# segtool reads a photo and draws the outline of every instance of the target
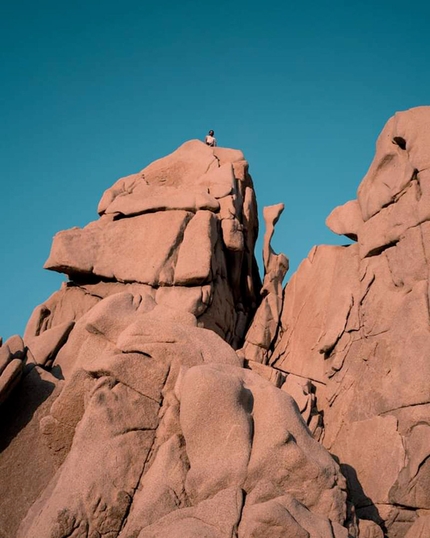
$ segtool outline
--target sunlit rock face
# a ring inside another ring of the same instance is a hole
[[[311,435],[292,396],[280,387],[285,379],[274,368],[253,366],[234,350],[243,346],[244,336],[259,303],[269,304],[276,328],[282,302],[282,279],[289,265],[284,255],[274,255],[269,243],[282,206],[266,209],[265,274],[263,290],[253,254],[258,228],[255,193],[242,152],[223,148],[210,148],[198,141],[189,141],[169,156],[153,163],[138,174],[121,179],[104,193],[99,205],[100,219],[81,229],[76,228],[56,234],[46,268],[68,274],[69,282],[32,313],[24,337],[4,344],[5,366],[19,360],[19,375],[5,398],[4,408],[10,416],[2,425],[8,441],[0,457],[2,498],[12,497],[0,513],[0,535],[31,538],[83,536],[96,537],[274,536],[278,535],[347,537],[345,480],[336,461]],[[13,355],[13,343],[21,344],[19,357]]]
[[[267,363],[287,374],[293,374],[310,382],[318,404],[313,416],[323,415],[323,428],[319,433],[325,447],[338,457],[348,481],[349,494],[359,517],[379,522],[390,536],[403,537],[416,519],[430,509],[430,338],[429,315],[430,205],[430,107],[421,107],[397,114],[389,120],[378,139],[374,161],[358,189],[358,199],[335,209],[326,221],[334,232],[356,239],[357,243],[347,246],[320,246],[313,249],[286,287],[279,333]]]
[[[260,281],[254,257],[254,247],[258,231],[258,221],[254,188],[242,151],[209,147],[195,139],[184,144],[173,153],[151,164],[137,174],[120,179],[105,192],[99,204],[100,219],[82,229],[76,228],[59,233],[55,236],[46,268],[66,273],[72,281],[73,295],[67,287],[34,314],[31,324],[31,336],[38,335],[38,326],[51,329],[70,316],[71,310],[75,310],[77,318],[96,301],[118,291],[142,292],[153,299],[156,304],[184,309],[197,317],[200,326],[214,330],[235,348],[241,340],[258,301]]]
[[[288,258],[273,251],[270,243],[284,204],[264,208],[263,280],[259,276],[253,254],[258,228],[255,192],[243,154],[237,150],[210,147],[193,140],[132,176],[122,178],[104,193],[98,207],[100,218],[82,229],[76,228],[56,234],[45,268],[66,273],[70,280],[33,312],[23,337],[14,336],[0,347],[0,538],[186,538],[317,538],[423,538],[428,535],[430,506],[430,334],[429,330],[430,190],[430,109],[424,107],[397,114],[388,122],[378,141],[375,159],[358,190],[358,198],[334,210],[326,222],[331,229],[356,241],[348,246],[316,246],[284,287]]]
[[[332,533],[327,536],[346,537],[348,532],[342,526],[346,513],[345,481],[336,463],[325,449],[312,438],[291,396],[257,374],[244,368],[241,360],[230,346],[212,331],[198,327],[194,315],[159,305],[149,310],[141,305],[127,318],[127,327],[114,328],[114,313],[109,324],[101,302],[88,325],[91,331],[79,354],[79,361],[50,410],[40,421],[41,434],[50,448],[58,470],[21,524],[17,536],[30,537],[82,535],[137,536],[235,536],[263,535],[278,526],[302,533],[322,528]],[[117,294],[105,300],[128,300],[127,294]]]

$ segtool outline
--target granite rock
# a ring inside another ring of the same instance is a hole
[[[266,229],[263,245],[264,278],[261,283],[254,254],[258,230],[256,197],[247,163],[239,150],[211,148],[195,140],[108,188],[99,203],[100,220],[56,235],[46,268],[65,273],[70,280],[32,312],[24,337],[14,336],[0,347],[0,473],[0,536],[24,538],[108,537],[113,538],[185,537],[242,538],[254,537],[407,538],[428,536],[430,505],[430,360],[429,268],[430,252],[430,159],[428,152],[430,109],[423,107],[396,114],[387,124],[379,138],[374,162],[359,188],[357,199],[335,209],[326,221],[331,229],[356,241],[348,246],[316,246],[283,288],[289,260],[271,249],[274,228],[285,206],[279,204],[263,209]]]
[[[396,114],[387,124],[378,139],[375,158],[358,191],[358,199],[335,209],[326,222],[333,231],[355,239],[358,243],[342,247],[323,246],[314,248],[285,288],[281,325],[269,364],[281,370],[288,377],[292,374],[307,379],[313,384],[318,411],[324,416],[322,442],[339,460],[348,482],[348,494],[359,517],[382,526],[388,537],[404,537],[420,513],[429,509],[430,496],[429,449],[430,358],[429,299],[429,244],[430,220],[428,195],[430,187],[428,140],[430,131],[430,107],[422,107]],[[376,526],[359,524],[360,536],[381,536]]]

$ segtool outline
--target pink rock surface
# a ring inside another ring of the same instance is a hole
[[[200,285],[213,280],[211,272],[214,246],[217,238],[217,232],[216,219],[209,211],[199,211],[190,222],[185,231],[182,242],[177,255],[177,260],[174,272],[173,280],[175,285]]]
[[[404,190],[415,178],[416,172],[420,173],[430,168],[428,149],[430,134],[430,107],[419,107],[403,112],[399,112],[389,120],[378,138],[375,158],[367,174],[360,185],[358,192],[358,198],[364,222],[377,213],[384,207],[396,201]]]
[[[100,300],[101,296],[100,292],[96,294],[79,286],[75,286],[69,283],[64,283],[60,290],[56,292],[46,301],[35,308],[28,322],[24,335],[24,340],[37,336],[49,329],[67,322],[75,321],[94,306]]]
[[[162,186],[186,187],[195,185],[199,177],[206,173],[210,170],[218,167],[218,160],[214,155],[213,150],[198,140],[191,140],[182,145],[174,152],[170,155],[152,163],[140,172],[120,179],[110,188],[106,190],[99,204],[98,210],[99,214],[103,214],[111,203],[118,197],[133,193],[131,192],[141,184],[157,187]]]
[[[39,428],[39,421],[47,412],[58,394],[59,384],[58,380],[49,373],[36,366],[30,370],[28,374],[23,377],[20,383],[0,409],[0,428],[2,433],[0,440],[0,535],[9,538],[15,537],[19,525],[32,505],[47,486],[56,471],[55,466]]]
[[[4,403],[18,384],[21,378],[24,365],[23,361],[26,356],[26,350],[22,338],[18,335],[14,335],[7,340],[4,344],[0,346],[0,406]]]
[[[405,538],[425,538],[430,535],[430,516],[428,515],[423,517],[418,518],[416,522],[412,525],[407,534]]]
[[[427,193],[430,185],[428,147],[430,108],[420,108],[396,114],[387,124],[378,140],[375,159],[358,190],[358,202],[362,217],[357,214],[357,202],[353,201],[335,210],[327,221],[334,232],[356,237],[358,244],[345,247],[317,247],[286,286],[280,333],[269,363],[286,373],[305,377],[313,384],[318,408],[324,415],[323,444],[338,457],[348,480],[349,493],[359,516],[385,525],[388,537],[404,537],[420,511],[430,509],[430,476],[427,463],[430,454],[428,440],[428,405],[430,401],[429,318],[428,286],[429,216]],[[360,524],[360,536],[379,536],[377,528]]]
[[[99,491],[101,514],[97,506],[87,522],[98,533],[111,535],[119,532],[140,476],[150,468],[156,447],[179,437],[170,417],[175,415],[174,382],[183,366],[216,361],[242,366],[242,362],[230,346],[214,333],[233,344],[240,342],[256,306],[260,281],[253,253],[258,225],[255,197],[246,161],[240,151],[220,148],[212,149],[198,141],[190,141],[172,154],[148,166],[140,173],[121,179],[104,194],[99,206],[100,220],[80,229],[76,228],[56,235],[47,267],[69,274],[70,281],[34,311],[26,330],[27,366],[4,346],[0,354],[4,354],[4,396],[9,395],[13,379],[20,387],[30,387],[39,363],[65,382],[56,380],[61,392],[49,406],[41,405],[32,423],[43,446],[46,472],[24,474],[13,499],[23,507],[10,522],[2,511],[1,530],[15,536],[18,523],[40,493],[40,499],[29,512],[20,532],[24,535],[68,534],[79,517],[87,525],[82,508]],[[152,506],[159,505],[159,517],[171,511],[154,494],[144,501],[138,519]],[[116,454],[124,463],[115,470],[104,469],[111,455]],[[228,218],[235,226],[222,225],[221,206],[229,208]],[[25,481],[34,478],[29,498],[24,503]],[[166,464],[176,469],[176,454],[167,451],[171,458]],[[177,461],[189,461],[183,449]],[[160,472],[154,467],[155,482],[160,481]],[[22,451],[21,442],[19,436],[14,450]],[[48,488],[48,482],[57,468],[57,476]],[[161,408],[166,418],[159,427]],[[110,492],[109,479],[118,484]],[[240,256],[229,256],[231,250],[240,251]],[[18,384],[21,371],[25,378]],[[243,254],[245,235],[247,252]]]
[[[7,365],[4,369],[1,375],[0,380],[0,405],[7,399],[12,391],[18,383],[20,379],[22,374],[23,364],[20,359],[12,359]]]
[[[356,241],[360,230],[363,224],[363,220],[360,207],[357,200],[352,200],[341,206],[336,207],[326,219],[326,224],[330,230],[337,234],[346,236]]]
[[[68,274],[71,281],[63,290],[35,310],[26,331],[26,337],[33,337],[55,325],[79,319],[98,301],[110,294],[120,292],[131,286],[139,293],[137,286],[147,286],[153,297],[171,306],[179,298],[185,309],[197,314],[201,325],[210,327],[236,347],[243,336],[250,318],[257,304],[260,282],[253,252],[258,230],[257,210],[251,178],[241,152],[224,148],[211,148],[198,141],[190,141],[168,156],[156,161],[137,174],[120,179],[113,187],[105,192],[99,208],[102,218],[81,229],[76,228],[57,234],[45,267]],[[198,306],[196,299],[203,285],[207,291]],[[162,287],[174,287],[178,290],[173,293],[157,291]],[[215,155],[215,149],[222,157]]]
[[[50,257],[45,264],[46,268],[70,274],[86,274],[126,282],[138,282],[151,285],[172,284],[171,255],[180,244],[186,227],[192,216],[191,212],[175,211],[151,213],[137,216],[132,219],[123,219],[103,224],[100,222],[91,224],[81,230],[77,229],[58,233],[55,237]]]
[[[271,240],[273,236],[275,226],[284,209],[284,204],[265,207],[263,211],[266,228],[263,247],[264,275],[263,285],[261,291],[262,301],[255,315],[251,325],[245,337],[245,342],[243,348],[240,352],[247,360],[266,364],[273,351],[273,344],[280,326],[280,317],[282,308],[283,296],[282,282],[289,267],[289,262],[284,254],[276,254],[271,247]]]
[[[278,339],[269,363],[288,373],[292,373],[324,384],[326,377],[325,370],[324,352],[333,347],[345,328],[345,323],[351,312],[354,314],[351,288],[355,285],[353,278],[357,255],[352,247],[344,253],[344,247],[323,246],[314,248],[300,266],[298,271],[294,274],[285,290],[284,305],[281,320],[281,328]],[[351,316],[352,323],[355,316]]]
[[[25,347],[24,343],[22,339],[19,335],[14,335],[8,339],[5,343],[0,346],[0,374],[4,371],[6,367],[12,360],[16,359],[23,360],[25,357]]]
[[[75,528],[87,533],[102,532],[119,535],[122,528],[143,536],[179,535],[186,532],[197,533],[216,528],[216,536],[230,536],[240,527],[244,491],[249,492],[266,483],[265,501],[288,493],[294,505],[308,515],[298,526],[308,528],[310,518],[328,528],[337,523],[340,529],[345,516],[345,499],[344,480],[337,465],[323,447],[313,440],[290,396],[256,374],[241,367],[241,362],[232,348],[211,331],[196,327],[195,316],[163,307],[157,307],[139,316],[115,337],[116,349],[101,356],[88,340],[83,346],[87,348],[86,361],[77,367],[43,422],[43,431],[54,454],[65,447],[65,421],[75,427],[69,442],[56,475],[24,520],[17,536],[35,537],[48,536],[54,531],[64,537]],[[201,519],[201,528],[192,524],[195,517]],[[91,332],[90,340],[101,337]],[[345,536],[339,529],[333,536]]]
[[[327,222],[332,230],[358,241],[351,246],[316,246],[283,289],[282,282],[289,265],[286,256],[274,252],[270,243],[284,204],[265,208],[264,279],[261,285],[253,252],[258,231],[256,198],[242,152],[191,141],[136,174],[121,179],[105,192],[99,206],[100,219],[82,229],[73,229],[56,235],[47,267],[68,274],[71,280],[33,312],[23,340],[16,335],[0,348],[0,447],[0,535],[12,538],[62,538],[77,536],[120,538],[182,537],[246,538],[251,537],[406,538],[427,536],[430,507],[430,316],[429,312],[430,206],[429,108],[401,112],[389,121],[378,141],[375,159],[358,192],[358,199],[333,210]]]
[[[201,210],[209,210],[215,212],[219,211],[219,204],[214,197],[209,194],[206,189],[195,190],[196,192],[183,191],[175,187],[169,187],[149,186],[142,182],[139,187],[134,189],[133,193],[116,197],[106,209],[104,213],[109,214],[125,216],[132,216],[155,211],[178,210],[194,211]]]
[[[41,335],[26,339],[26,344],[31,361],[41,366],[44,366],[54,361],[58,352],[66,342],[69,335],[74,325],[74,321],[66,321],[65,323],[44,331]]]

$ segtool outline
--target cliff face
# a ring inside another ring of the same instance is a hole
[[[359,517],[376,520],[388,530],[388,536],[403,536],[416,518],[430,509],[430,346],[429,305],[430,215],[430,108],[423,107],[396,114],[387,124],[378,139],[375,158],[358,191],[358,199],[335,209],[326,222],[335,233],[343,234],[358,241],[350,246],[320,246],[314,248],[285,288],[280,328],[265,362],[288,375],[287,379],[305,387],[302,392],[313,394],[307,405],[316,404],[308,417],[310,427],[317,430],[324,446],[340,460],[342,470],[348,480],[348,492]]]
[[[99,221],[56,234],[46,268],[68,274],[69,282],[34,311],[23,338],[11,338],[0,349],[1,452],[0,457],[0,537],[85,537],[314,537],[423,537],[430,534],[427,512],[430,508],[429,315],[430,178],[426,158],[430,133],[430,108],[421,108],[398,114],[390,120],[379,138],[375,160],[359,188],[358,199],[334,210],[327,221],[330,228],[357,241],[348,247],[315,247],[283,290],[282,281],[289,265],[286,256],[275,253],[269,244],[284,205],[265,208],[264,279],[261,283],[253,254],[258,228],[255,194],[246,162],[241,151],[210,147],[192,140],[137,174],[123,178],[104,193],[99,205]]]

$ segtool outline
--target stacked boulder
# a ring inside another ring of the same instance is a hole
[[[135,175],[122,179],[106,191],[99,205],[100,219],[81,230],[77,228],[57,234],[46,267],[67,274],[70,281],[33,312],[24,336],[27,357],[22,381],[6,401],[2,429],[6,442],[0,457],[0,536],[25,538],[108,537],[132,538],[203,536],[208,538],[281,536],[347,538],[345,479],[330,454],[312,437],[293,398],[279,387],[285,379],[273,369],[244,359],[243,350],[237,353],[260,300],[261,284],[253,254],[258,228],[254,189],[241,151],[210,147],[193,140]],[[287,260],[269,249],[273,226],[266,237],[266,257],[273,274],[265,280],[261,299],[278,315]],[[281,211],[277,207],[267,210],[273,225]]]
[[[261,284],[254,256],[254,247],[258,231],[257,207],[252,180],[248,173],[248,165],[240,151],[223,148],[211,148],[195,139],[184,144],[172,154],[151,164],[139,173],[120,179],[104,193],[98,208],[100,219],[82,229],[76,228],[56,234],[45,268],[67,274],[71,282],[35,311],[25,334],[26,339],[40,336],[45,332],[52,333],[52,341],[62,339],[71,329],[71,325],[103,297],[126,290],[150,296],[156,304],[183,308],[198,317],[200,326],[212,329],[233,346],[237,347],[254,312]],[[40,360],[53,361],[44,355]]]

